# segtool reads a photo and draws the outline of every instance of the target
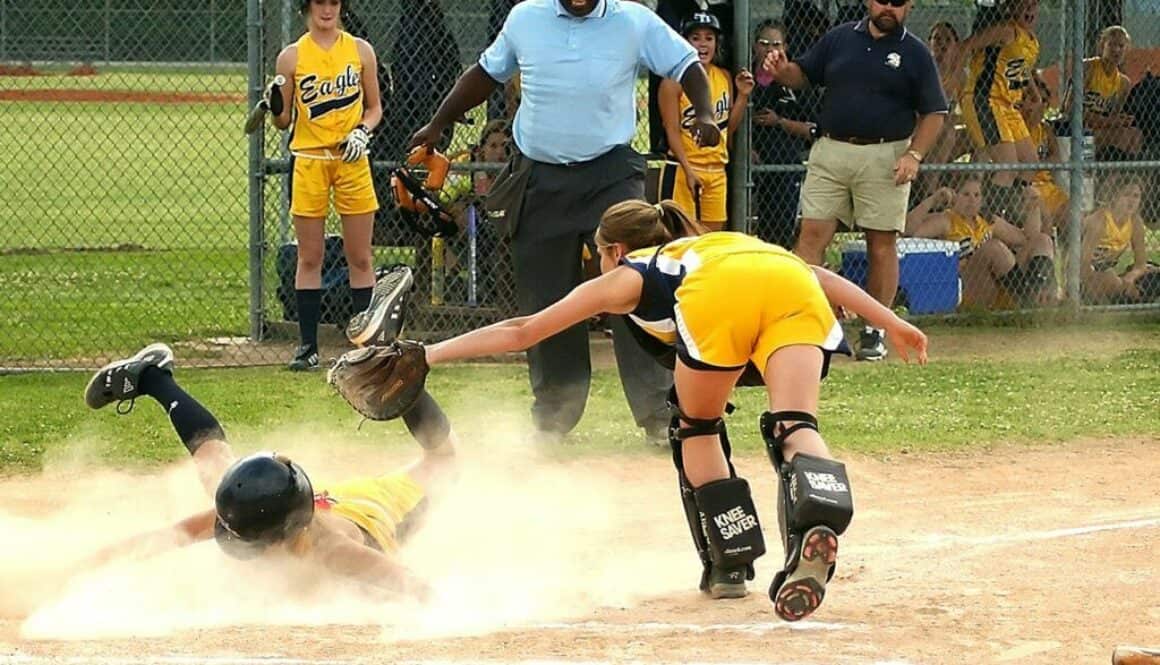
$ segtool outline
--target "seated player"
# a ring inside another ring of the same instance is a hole
[[[1150,301],[1160,298],[1160,267],[1148,262],[1144,225],[1139,213],[1143,193],[1140,179],[1133,175],[1113,176],[1109,189],[1109,200],[1085,219],[1081,259],[1081,282],[1085,300],[1092,303],[1112,303]],[[1133,261],[1131,267],[1121,273],[1117,267],[1130,246],[1133,251]]]
[[[1039,97],[1024,99],[1020,109],[1025,121],[1040,162],[1060,162],[1060,155],[1058,141],[1051,124],[1044,119],[1044,114],[1050,95],[1050,90],[1040,74],[1035,72],[1032,83],[1040,90]],[[1042,202],[1043,232],[1049,235],[1054,235],[1054,231],[1064,231],[1067,221],[1067,212],[1068,194],[1057,184],[1051,171],[1041,170],[1034,173],[1030,185],[1035,188]]]

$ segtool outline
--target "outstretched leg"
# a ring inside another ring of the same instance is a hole
[[[212,496],[223,473],[234,460],[221,425],[211,412],[178,385],[172,375],[173,352],[166,344],[156,343],[146,347],[131,357],[110,363],[97,372],[87,386],[85,395],[86,405],[96,410],[116,401],[118,413],[128,413],[132,409],[135,399],[143,394],[152,397],[165,409],[177,434],[195,461],[201,481],[207,492]],[[123,410],[121,404],[129,404]]]

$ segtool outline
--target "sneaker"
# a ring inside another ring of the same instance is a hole
[[[860,335],[859,342],[859,347],[856,353],[856,359],[859,361],[878,361],[884,359],[887,355],[887,349],[885,343],[885,332],[871,327],[865,327]]]
[[[154,343],[142,349],[132,357],[115,361],[102,367],[90,380],[85,391],[85,402],[90,409],[99,409],[113,402],[118,402],[118,412],[127,413],[132,410],[134,400],[139,394],[139,381],[141,373],[146,367],[154,366],[168,373],[172,372],[174,356],[170,347],[163,343]],[[128,408],[122,411],[119,404],[128,401]]]
[[[370,303],[367,309],[354,315],[346,327],[346,337],[357,346],[365,346],[369,344],[386,345],[394,341],[402,331],[407,297],[413,284],[413,274],[409,266],[397,266],[381,277],[375,285]]]
[[[800,546],[795,545],[784,570],[777,573],[769,589],[769,595],[777,615],[785,621],[796,621],[810,615],[820,606],[825,594],[825,587],[834,571],[838,546],[837,536],[833,530],[823,526],[811,528],[802,538]]]
[[[710,570],[708,578],[706,591],[712,599],[733,599],[746,597],[748,593],[746,586],[747,571],[745,567],[730,569],[713,566]]]
[[[316,370],[319,366],[319,358],[317,348],[304,344],[298,347],[292,360],[288,363],[287,367],[290,371],[294,371],[298,372]]]

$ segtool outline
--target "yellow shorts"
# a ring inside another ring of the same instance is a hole
[[[292,159],[291,194],[291,215],[310,218],[325,218],[328,212],[331,189],[334,193],[335,208],[340,215],[354,215],[372,213],[380,209],[373,185],[368,157],[352,163],[342,161],[329,151],[321,151],[315,156],[311,156],[314,152],[295,155]]]
[[[666,162],[660,171],[659,200],[672,199],[692,219],[702,222],[721,224],[727,222],[727,175],[723,167],[702,169],[693,167],[702,184],[698,211],[697,202],[687,183],[683,169],[677,162]]]
[[[1030,139],[1030,135],[1024,119],[1017,109],[1012,106],[996,103],[989,99],[976,100],[968,94],[961,105],[962,117],[973,146],[978,149],[1001,143],[1011,143]]]
[[[1068,202],[1068,194],[1052,180],[1034,182],[1034,186],[1039,195],[1043,205],[1043,211],[1046,216],[1053,217],[1057,215],[1064,209]]]
[[[332,514],[343,517],[356,524],[386,552],[394,552],[419,522],[426,506],[426,494],[424,488],[406,472],[396,472],[378,477],[359,478],[328,486],[320,495],[329,498],[329,510]]]
[[[742,368],[749,360],[764,374],[769,357],[780,348],[793,345],[812,345],[834,352],[843,341],[842,330],[812,268],[788,251],[758,252],[730,254],[702,266],[688,274],[676,291],[677,350],[686,364],[725,368]]]

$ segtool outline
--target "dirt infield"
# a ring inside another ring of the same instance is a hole
[[[671,469],[664,455],[549,462],[500,448],[465,455],[459,488],[406,551],[410,565],[430,578],[438,591],[427,608],[368,600],[304,574],[292,584],[261,570],[224,560],[211,543],[135,565],[99,571],[65,588],[48,591],[49,569],[82,548],[88,529],[109,528],[129,514],[155,525],[203,502],[187,465],[151,478],[65,473],[0,482],[0,529],[9,539],[0,555],[0,663],[281,663],[415,662],[628,661],[644,663],[710,661],[816,664],[1106,663],[1114,644],[1160,642],[1160,582],[1155,553],[1160,550],[1160,502],[1153,480],[1160,474],[1159,440],[1085,441],[1050,447],[1000,449],[987,456],[967,454],[848,459],[857,507],[856,519],[842,542],[837,578],[823,607],[812,619],[793,626],[776,621],[764,591],[779,561],[770,472],[760,457],[740,459],[739,469],[752,479],[772,552],[761,560],[750,598],[712,602],[693,591],[698,571],[680,515]],[[346,455],[342,472],[382,463],[364,450]],[[334,458],[331,450],[319,450],[306,468]]]
[[[86,102],[171,104],[202,103],[239,103],[245,101],[245,96],[237,94],[186,93],[151,91],[70,89],[23,89],[19,90],[0,90],[0,101],[49,102]]]

